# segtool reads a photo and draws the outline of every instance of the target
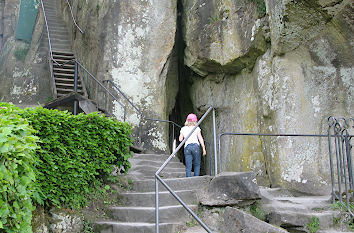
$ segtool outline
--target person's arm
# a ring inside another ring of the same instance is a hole
[[[206,154],[206,148],[205,150],[204,140],[202,136],[201,132],[199,129],[198,135],[198,139],[202,147],[203,152],[203,156],[207,155]]]
[[[180,132],[179,139],[180,142],[182,142],[184,138],[184,134],[183,136],[182,132]]]

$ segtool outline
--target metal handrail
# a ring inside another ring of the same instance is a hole
[[[100,86],[104,89],[106,93],[107,93],[119,103],[124,110],[124,117],[125,119],[126,111],[125,105],[120,102],[118,98],[109,91],[100,81],[96,78],[76,59],[75,60],[75,61],[89,76],[90,77]]]
[[[239,133],[227,132],[223,132],[225,133],[220,133],[218,136],[218,155],[222,154],[221,153],[221,137],[224,136],[266,136],[285,137],[328,137],[328,134],[275,134],[257,133]],[[335,135],[331,135],[329,136],[335,137]],[[350,136],[354,136],[354,135],[348,135]]]
[[[350,139],[354,137],[354,135],[350,135],[348,132],[348,128],[350,128],[348,121],[353,121],[352,127],[354,128],[354,122],[353,118],[349,118],[348,120],[341,118],[338,120],[344,120],[343,124],[339,123],[334,117],[328,117],[328,124],[329,126],[327,134],[276,134],[254,133],[237,133],[227,132],[219,134],[218,139],[218,156],[222,155],[221,154],[221,136],[264,136],[287,137],[317,137],[328,138],[330,168],[331,172],[332,198],[333,203],[337,197],[342,204],[343,204],[342,198],[341,194],[338,197],[334,189],[335,186],[334,181],[335,181],[332,155],[331,138],[335,139],[336,154],[335,155],[337,161],[338,183],[339,193],[341,193],[341,182],[344,178],[345,184],[345,189],[347,201],[347,205],[346,206],[349,213],[354,217],[354,214],[351,210],[349,206],[349,201],[348,186],[353,189],[354,185],[354,180],[352,168],[352,163],[350,149],[344,147],[349,143]],[[331,134],[330,130],[333,126],[335,134]],[[348,176],[346,172],[346,167],[348,167]],[[347,182],[347,176],[349,179],[349,185]],[[348,160],[348,164],[346,164],[346,159]],[[341,175],[342,171],[344,176]],[[342,144],[340,145],[340,140]],[[354,196],[354,192],[352,195]]]
[[[125,98],[128,102],[143,118],[143,119],[147,120],[163,122],[170,123],[178,127],[178,128],[182,128],[182,126],[172,121],[168,120],[158,119],[146,117],[138,108],[120,89],[112,80],[105,80],[102,82],[107,82],[111,83],[114,88]]]
[[[144,115],[142,111],[139,110],[139,109],[119,87],[111,80],[105,80],[102,82],[106,82],[111,84],[115,89],[115,90],[119,92],[123,97],[136,111],[141,118],[139,124],[140,124],[138,128],[138,137],[140,141],[141,139],[141,135],[142,131],[141,122],[143,120],[154,121],[158,122],[162,122],[170,124],[172,124],[173,129],[172,130],[172,135],[173,133],[172,139],[172,143],[171,148],[173,148],[173,142],[175,138],[174,131],[175,131],[175,127],[181,128],[183,127],[173,121],[160,119],[155,118],[151,118]],[[141,143],[141,141],[138,142]]]
[[[156,233],[159,233],[159,194],[158,181],[162,182],[161,183],[176,199],[197,221],[207,232],[211,233],[211,231],[199,217],[188,207],[186,203],[184,203],[182,199],[169,187],[167,183],[163,181],[161,177],[159,175],[161,171],[165,168],[171,159],[172,159],[185,143],[195,130],[203,121],[210,112],[211,111],[213,111],[213,124],[215,124],[215,110],[213,107],[209,107],[208,109],[201,118],[191,131],[184,139],[163,164],[158,170],[155,174],[155,221]],[[213,125],[214,133],[214,139],[216,134],[215,129],[215,125]],[[216,152],[216,141],[214,140],[214,148]]]
[[[72,18],[75,25],[82,34],[84,34],[84,33],[81,29],[76,22],[75,18],[72,11],[72,8],[68,0],[66,0],[69,7]]]

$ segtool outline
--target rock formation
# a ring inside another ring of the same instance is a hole
[[[210,0],[138,1],[93,0],[89,1],[73,1],[73,12],[84,34],[80,33],[72,23],[71,14],[65,1],[60,2],[63,16],[71,33],[73,47],[78,58],[99,80],[111,80],[124,91],[147,117],[178,120],[182,124],[186,115],[192,111],[200,117],[211,104],[216,110],[218,134],[225,132],[311,134],[327,134],[327,118],[331,115],[352,117],[354,113],[353,62],[353,3],[349,0],[312,0],[306,1],[284,0],[279,1],[271,0]],[[222,136],[221,141],[221,152],[219,156],[219,171],[256,172],[258,184],[284,187],[311,193],[327,193],[330,182],[327,139],[315,137],[284,137]],[[0,2],[0,86],[0,100],[31,104],[43,103],[50,96],[48,69],[46,65],[46,53],[41,52],[40,38],[44,36],[42,15],[39,14],[27,55],[23,61],[15,60],[15,51],[22,47],[23,42],[17,41],[14,36],[20,0],[6,0]],[[142,140],[145,148],[156,152],[169,151],[170,141],[167,124],[143,121],[145,133]],[[213,142],[210,116],[201,126],[206,141]],[[139,125],[139,115],[131,108],[127,120],[135,126]],[[209,165],[214,155],[210,147],[204,166],[205,171],[213,170]],[[111,110],[118,119],[122,119],[122,111],[117,103],[113,103]]]

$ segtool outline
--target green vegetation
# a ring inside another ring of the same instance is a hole
[[[338,201],[334,203],[333,202],[332,208],[335,210],[347,211],[348,207],[346,206],[347,205],[339,201]],[[349,204],[349,207],[352,212],[353,210],[354,212],[354,205],[351,201]]]
[[[188,227],[194,227],[199,225],[197,221],[194,219],[187,221],[186,224]]]
[[[67,112],[39,108],[22,110],[12,105],[5,103],[0,103],[0,150],[1,154],[0,161],[0,232],[2,228],[8,232],[31,232],[30,224],[34,208],[33,202],[49,208],[54,206],[76,209],[85,206],[89,196],[101,187],[104,193],[110,192],[111,187],[104,184],[112,180],[111,176],[114,166],[123,167],[126,172],[130,167],[128,160],[132,155],[128,147],[132,144],[131,133],[131,126],[126,123],[119,122],[96,113],[73,115]]]
[[[24,62],[27,55],[29,49],[28,46],[24,46],[26,47],[17,47],[14,52],[14,55],[17,60]]]
[[[349,214],[348,207],[352,213],[354,210],[354,206],[353,202],[349,202],[349,208],[346,204],[339,201],[336,202],[332,204],[332,209],[337,210],[338,210],[342,213],[341,214],[340,216],[333,219],[334,223],[334,225],[339,225],[342,223],[352,231],[354,231],[354,220],[350,213]]]
[[[260,18],[264,16],[266,13],[266,5],[264,0],[251,0],[256,4],[257,8],[258,15]]]
[[[8,104],[0,105],[0,190],[0,233],[2,228],[6,232],[31,232],[31,226],[32,212],[35,208],[32,203],[31,199],[35,194],[35,171],[34,166],[38,160],[35,152],[37,148],[38,137],[32,136],[35,132],[26,119],[23,118],[16,114],[18,108]]]
[[[216,16],[211,16],[207,19],[209,19],[209,24],[211,25],[216,23],[220,21],[221,20],[219,16],[220,15],[214,15]]]
[[[263,221],[267,220],[266,219],[266,216],[264,212],[261,207],[260,203],[257,201],[253,203],[250,207],[250,213],[255,217]]]
[[[319,230],[320,222],[318,217],[314,216],[309,220],[309,221],[307,225],[306,226],[306,227],[309,231],[311,233],[315,233]]]

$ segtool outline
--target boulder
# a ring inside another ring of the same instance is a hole
[[[260,220],[253,216],[235,208],[230,207],[226,207],[225,211],[223,215],[223,222],[220,228],[222,232],[227,233],[239,233],[243,232],[262,233],[284,233],[289,232],[279,227],[277,227]]]
[[[202,76],[206,76],[210,73],[218,73],[222,72],[229,73],[237,73],[246,68],[252,69],[256,58],[266,50],[266,45],[261,28],[263,21],[258,18],[257,8],[254,1],[242,0],[230,1],[232,0],[212,0],[204,2],[197,0],[183,0],[183,21],[184,39],[186,44],[185,53],[185,64],[198,74]]]
[[[51,216],[50,223],[50,231],[54,233],[73,233],[82,232],[83,230],[83,219],[71,211],[69,209],[68,211],[56,209],[52,209],[50,212]]]
[[[201,204],[207,206],[223,206],[239,204],[240,202],[249,201],[253,201],[260,198],[260,192],[255,178],[255,174],[251,172],[241,172],[237,173],[231,172],[226,172],[217,175],[213,178],[208,186],[202,191],[198,194],[198,198]]]

